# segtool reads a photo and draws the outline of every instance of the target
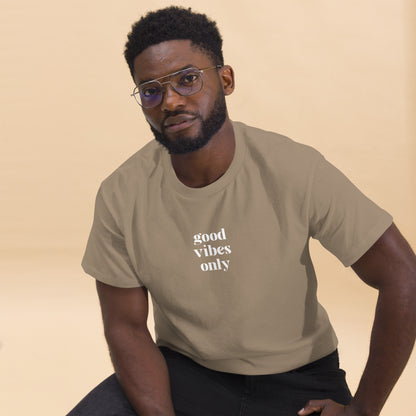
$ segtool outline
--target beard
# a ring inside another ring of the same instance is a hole
[[[220,91],[214,103],[213,109],[204,121],[198,114],[198,117],[202,124],[199,133],[196,137],[188,137],[184,134],[180,134],[173,140],[169,140],[163,132],[160,132],[150,125],[152,131],[156,140],[168,150],[169,154],[184,154],[196,151],[204,147],[223,125],[226,119],[227,110],[226,109],[225,97],[222,91]],[[181,114],[188,113],[181,111],[176,112],[170,112],[165,117],[174,116]]]

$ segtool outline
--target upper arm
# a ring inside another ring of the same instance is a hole
[[[147,330],[148,300],[147,290],[144,286],[132,288],[120,288],[106,284],[97,280],[96,285],[101,307],[104,326],[106,335],[113,330],[127,326],[134,327],[137,329]]]
[[[394,223],[382,234],[382,235],[368,251],[351,266],[355,272],[364,282],[373,287],[379,289],[385,288],[391,285],[397,285],[401,283],[413,287],[416,285],[416,257],[411,248]]]
[[[309,232],[312,237],[319,240],[322,245],[333,254],[346,266],[354,264],[360,256],[368,250],[371,246],[392,223],[393,217],[368,198],[341,172],[322,157],[320,156],[313,172],[310,176],[310,182],[308,194],[308,201],[306,205],[308,212]]]

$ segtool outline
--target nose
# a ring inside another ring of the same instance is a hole
[[[161,107],[161,111],[174,111],[185,106],[186,101],[186,97],[181,95],[175,91],[170,83],[166,83],[162,100]]]

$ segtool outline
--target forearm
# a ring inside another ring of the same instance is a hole
[[[352,268],[362,280],[370,286],[379,290],[379,294],[371,337],[369,357],[357,391],[349,406],[342,406],[330,400],[310,400],[298,414],[303,415],[308,415],[314,412],[321,412],[322,416],[378,416],[388,396],[404,368],[410,355],[415,341],[416,329],[416,257],[410,246],[393,223],[364,255],[353,264]]]
[[[160,351],[153,341],[147,329],[142,331],[124,328],[105,335],[109,346],[111,356],[117,377],[125,393],[136,412],[141,416],[174,416],[174,411],[171,399],[168,369],[164,358]]]
[[[356,393],[351,403],[351,407],[356,409],[360,415],[375,416],[379,414],[389,394],[404,368],[410,355],[415,341],[416,325],[416,314],[415,289],[414,284],[400,289],[396,287],[388,290],[380,290],[370,344],[369,358]]]

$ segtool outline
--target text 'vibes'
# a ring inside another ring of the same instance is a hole
[[[230,245],[224,245],[227,239],[225,229],[221,227],[221,230],[217,232],[213,232],[209,234],[205,233],[198,233],[193,236],[193,244],[195,247],[193,250],[196,256],[202,261],[200,265],[201,270],[205,272],[214,271],[220,271],[227,272],[230,265],[230,259],[226,258],[232,252]]]

